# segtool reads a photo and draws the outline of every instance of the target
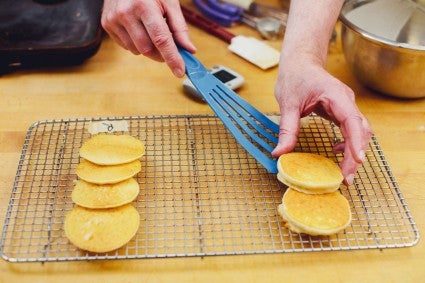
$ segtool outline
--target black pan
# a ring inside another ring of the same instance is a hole
[[[102,37],[102,29],[100,23],[100,18],[103,0],[0,0],[0,71],[9,71],[18,68],[72,65],[79,64],[96,53],[100,45]]]

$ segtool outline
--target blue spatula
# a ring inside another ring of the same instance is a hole
[[[262,113],[255,108],[233,91],[226,86],[218,79],[214,75],[210,74],[198,59],[185,49],[178,47],[179,51],[185,62],[186,66],[186,73],[189,78],[198,91],[230,132],[241,145],[261,164],[271,173],[277,173],[277,169],[276,160],[272,158],[271,153],[278,141],[279,126]]]

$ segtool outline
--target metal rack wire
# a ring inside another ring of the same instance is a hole
[[[375,137],[373,137],[366,155],[366,161],[358,171],[353,186],[341,188],[341,193],[348,198],[353,214],[352,224],[344,232],[328,237],[315,237],[293,233],[287,230],[277,213],[277,207],[286,188],[278,182],[275,175],[269,174],[239,146],[215,116],[200,115],[194,116],[159,116],[56,120],[40,121],[30,127],[25,140],[4,224],[0,246],[3,259],[14,262],[149,258],[274,253],[404,247],[412,246],[420,240],[418,230]],[[139,211],[141,218],[138,233],[127,245],[113,252],[102,254],[95,254],[80,250],[68,242],[63,230],[63,222],[66,214],[73,206],[71,194],[76,177],[75,168],[80,161],[78,151],[83,141],[91,136],[86,130],[90,124],[99,121],[127,121],[129,133],[146,143],[146,154],[142,160],[142,171],[136,176],[142,190],[133,204]],[[342,136],[329,122],[316,116],[309,116],[309,123],[302,127],[296,151],[314,152],[333,158],[337,163],[342,156],[334,156],[331,152],[332,144]]]

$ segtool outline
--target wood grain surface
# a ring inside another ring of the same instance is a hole
[[[181,79],[174,78],[165,65],[140,56],[135,56],[119,47],[109,38],[105,37],[98,53],[80,66],[57,68],[22,70],[2,75],[0,80],[0,228],[2,229],[23,143],[28,127],[38,120],[67,118],[175,114],[194,114],[213,113],[207,105],[197,102],[182,93]],[[241,256],[230,256],[110,261],[39,263],[9,263],[0,259],[0,282],[166,282],[373,282],[425,282],[425,244],[421,240],[415,247],[378,250],[368,250]],[[391,98],[365,88],[358,83],[345,62],[340,43],[338,39],[331,43],[327,68],[335,76],[347,84],[355,91],[358,105],[370,122],[396,180],[404,196],[420,232],[425,231],[425,117],[425,99],[403,100]],[[263,71],[230,52],[226,43],[190,25],[190,35],[198,49],[197,56],[207,67],[219,64],[230,66],[246,78],[246,84],[237,92],[263,112],[278,113],[278,108],[273,92],[277,69]],[[258,36],[256,32],[243,26],[236,26],[231,29],[233,33]],[[279,49],[282,42],[276,41],[271,44]],[[268,1],[276,5],[278,1]]]

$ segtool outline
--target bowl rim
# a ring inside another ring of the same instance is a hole
[[[345,17],[344,8],[348,5],[354,2],[355,0],[351,1],[345,1],[345,2],[341,10],[339,17],[339,19],[345,26],[358,33],[364,37],[371,40],[391,46],[396,48],[400,48],[418,51],[425,51],[425,45],[421,45],[405,43],[399,42],[392,40],[387,39],[380,36],[367,31],[359,27],[350,21]]]

